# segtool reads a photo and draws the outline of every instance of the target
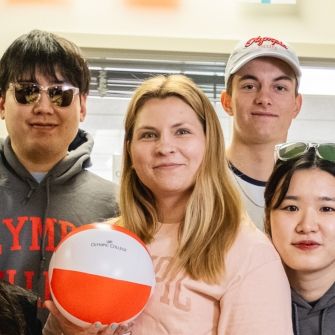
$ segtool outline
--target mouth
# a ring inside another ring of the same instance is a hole
[[[278,115],[270,113],[262,112],[255,112],[251,113],[252,116],[261,117],[276,118],[278,118]]]
[[[163,163],[165,164],[161,164],[154,166],[154,169],[171,169],[176,168],[181,166],[183,164],[171,163]]]
[[[293,246],[299,249],[304,250],[312,250],[318,248],[321,244],[315,241],[311,241],[307,240],[308,241],[301,241],[296,243],[292,243]]]
[[[30,123],[30,125],[32,128],[39,129],[52,129],[56,127],[56,124],[46,123]]]

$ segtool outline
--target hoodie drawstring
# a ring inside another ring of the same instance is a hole
[[[322,335],[324,334],[324,331],[322,331],[326,328],[324,327],[326,315],[328,311],[328,308],[326,308],[322,311],[321,318],[320,326],[320,330],[319,334]]]
[[[298,310],[297,306],[294,302],[292,305],[292,318],[294,334],[296,335],[300,335],[300,329],[299,325]]]
[[[292,303],[292,318],[294,334],[297,335],[302,335],[300,332],[299,318],[298,313],[298,307],[296,303]],[[328,312],[328,308],[327,307],[321,311],[321,320],[319,326],[319,333],[317,334],[321,335],[325,334],[325,325],[326,317]]]
[[[26,205],[32,196],[35,191],[36,191],[37,187],[29,178],[24,179],[29,186],[29,190],[26,196],[23,201],[23,205]]]
[[[40,270],[38,276],[39,279],[42,273],[43,274],[44,267],[46,259],[45,248],[47,231],[47,227],[46,220],[48,216],[49,207],[50,203],[50,178],[49,176],[46,180],[46,186],[45,184],[46,190],[46,204],[44,212],[42,219],[42,231],[40,243]]]

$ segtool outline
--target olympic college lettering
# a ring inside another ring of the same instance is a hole
[[[123,252],[127,252],[127,248],[124,247],[113,243],[113,241],[109,240],[110,241],[102,242],[91,242],[90,246],[93,247],[99,247],[110,248],[118,250]]]

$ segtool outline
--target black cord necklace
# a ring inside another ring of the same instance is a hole
[[[265,182],[259,181],[251,178],[239,170],[229,161],[228,163],[238,187],[247,199],[258,208],[265,208],[264,202],[263,204],[261,204],[257,203],[247,192],[243,187],[240,182],[239,183],[238,177],[246,181],[247,182],[260,186],[264,187],[265,186]]]

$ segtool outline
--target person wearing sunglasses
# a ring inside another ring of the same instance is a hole
[[[283,261],[291,287],[294,335],[329,335],[335,333],[335,143],[298,143],[286,143],[276,146],[275,156],[277,160],[273,172],[268,181],[265,192],[265,229],[271,238]]]
[[[86,62],[77,46],[68,40],[48,32],[35,30],[16,39],[7,49],[0,60],[0,117],[4,120],[9,136],[0,145],[0,277],[10,282],[35,291],[43,300],[50,298],[47,274],[50,257],[60,240],[76,226],[115,216],[118,211],[116,200],[116,185],[97,176],[86,169],[90,166],[90,155],[93,144],[92,136],[79,128],[79,123],[85,119],[87,95],[89,91],[90,73]],[[41,316],[44,321],[46,315]]]
[[[270,175],[273,168],[273,150],[275,145],[286,141],[291,122],[298,114],[301,107],[302,99],[298,91],[301,72],[298,58],[290,46],[284,42],[272,37],[256,36],[237,44],[228,60],[225,71],[226,90],[222,92],[221,99],[223,108],[233,119],[232,139],[227,151],[230,167],[247,209],[249,216],[262,231],[264,227],[264,191],[266,182]]]

